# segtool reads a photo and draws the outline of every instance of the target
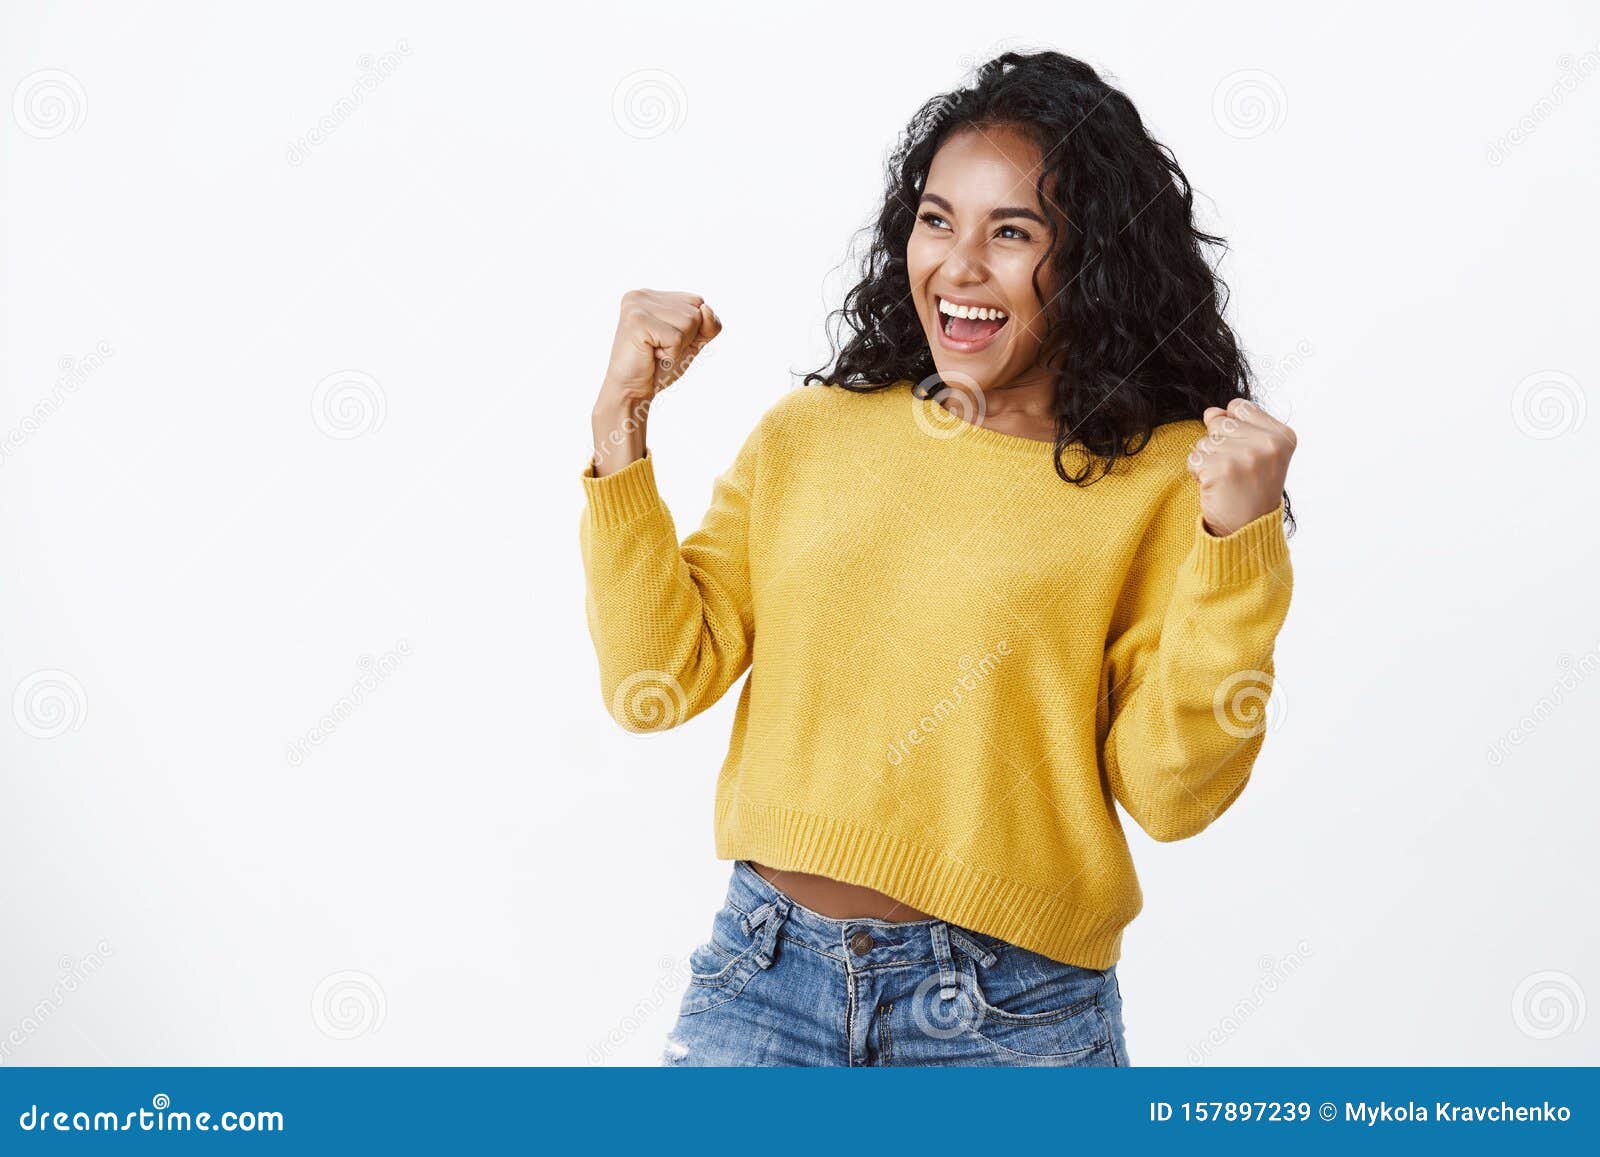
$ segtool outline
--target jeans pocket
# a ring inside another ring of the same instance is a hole
[[[688,960],[689,980],[679,1015],[693,1015],[737,998],[759,966],[756,960],[759,943],[755,936],[745,931],[743,912],[727,904],[715,914],[709,938],[692,951]]]
[[[1081,1063],[1100,1063],[1092,1058],[1104,1057],[1103,1063],[1116,1064],[1115,1031],[1103,1005],[1110,985],[1114,983],[1114,973],[1060,962],[1008,943],[993,949],[999,959],[987,968],[968,958],[962,972],[974,1004],[974,1030],[1004,1052],[1025,1056],[1057,1059],[1082,1058]]]

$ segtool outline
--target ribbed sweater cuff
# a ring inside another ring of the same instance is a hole
[[[1207,531],[1202,516],[1196,519],[1196,544],[1190,560],[1192,568],[1203,584],[1214,587],[1247,582],[1282,566],[1289,556],[1283,524],[1284,509],[1281,500],[1277,507],[1228,535],[1219,537]]]
[[[647,449],[643,456],[620,469],[602,477],[595,477],[592,460],[585,466],[581,479],[594,524],[601,529],[620,526],[640,516],[658,509],[661,503],[653,472],[653,462]]]

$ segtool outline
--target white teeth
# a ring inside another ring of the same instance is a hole
[[[995,308],[983,307],[972,307],[953,304],[940,297],[938,301],[939,312],[954,317],[967,319],[1004,320],[1008,315],[1003,311]]]

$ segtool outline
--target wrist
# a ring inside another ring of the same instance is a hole
[[[1248,516],[1236,515],[1229,520],[1215,523],[1202,512],[1201,525],[1208,535],[1218,538],[1227,538],[1238,534],[1243,530],[1264,519],[1267,515],[1277,513],[1281,519],[1283,507],[1281,499],[1274,506],[1266,508]]]
[[[646,429],[649,403],[648,399],[631,402],[612,398],[604,398],[596,403],[591,415],[593,442],[593,470],[596,478],[613,472],[644,456],[646,449]]]

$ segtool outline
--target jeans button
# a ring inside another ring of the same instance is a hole
[[[869,932],[863,930],[858,932],[850,939],[850,945],[853,952],[858,955],[865,955],[875,947],[874,941]]]

